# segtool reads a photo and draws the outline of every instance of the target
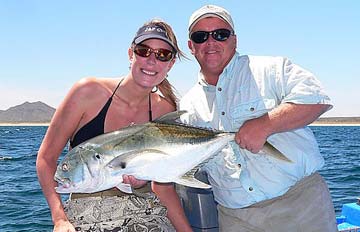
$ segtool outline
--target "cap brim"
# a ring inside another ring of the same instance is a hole
[[[135,44],[139,44],[146,40],[151,39],[159,39],[165,42],[167,42],[176,52],[176,49],[172,42],[168,39],[164,38],[163,36],[151,34],[147,34],[149,35],[142,35],[135,39],[134,42]]]

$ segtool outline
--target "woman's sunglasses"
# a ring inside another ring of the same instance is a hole
[[[198,44],[203,43],[208,40],[209,36],[209,35],[213,36],[211,37],[217,41],[225,41],[231,36],[229,35],[234,35],[234,32],[227,29],[217,29],[209,32],[207,31],[196,31],[191,34],[190,37],[193,42],[198,43]]]
[[[170,61],[174,56],[174,52],[170,50],[166,49],[161,49],[163,48],[157,49],[153,49],[143,44],[139,44],[134,47],[134,53],[139,56],[144,57],[148,57],[153,53],[154,53],[157,60],[164,62]]]

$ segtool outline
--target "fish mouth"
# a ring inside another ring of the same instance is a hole
[[[62,178],[57,175],[55,175],[54,178],[55,181],[58,182],[59,185],[63,185],[64,186],[69,185],[70,181],[70,179],[68,178]]]
[[[65,193],[63,194],[70,193],[75,193],[88,192],[88,191],[89,186],[92,186],[92,176],[90,171],[88,165],[84,165],[82,169],[82,174],[80,178],[74,177],[70,179],[70,178],[66,177],[62,177],[58,175],[54,175],[54,179],[58,184],[58,185],[55,189],[57,193]]]
[[[58,182],[58,187],[55,187],[56,192],[61,193],[69,193],[69,191],[71,188],[71,183],[70,179],[66,178],[60,178],[56,176],[55,176],[54,180]]]

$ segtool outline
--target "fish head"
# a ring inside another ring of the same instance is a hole
[[[79,145],[70,151],[59,164],[56,171],[54,178],[58,183],[58,187],[55,189],[59,193],[74,193],[78,192],[84,193],[88,193],[97,191],[98,186],[105,181],[105,177],[101,172],[105,161],[104,159],[104,155],[96,151],[96,149],[90,145],[86,145],[82,146]]]

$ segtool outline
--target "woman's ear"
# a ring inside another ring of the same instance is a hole
[[[130,62],[132,62],[134,54],[132,49],[131,46],[128,50],[128,54]]]
[[[174,57],[170,62],[169,66],[168,67],[168,71],[170,71],[172,67],[175,63],[176,61],[176,57]]]

